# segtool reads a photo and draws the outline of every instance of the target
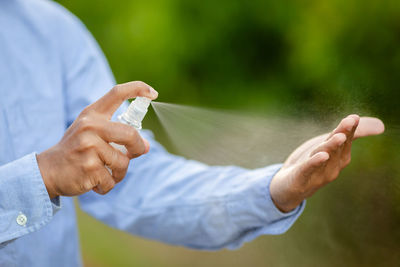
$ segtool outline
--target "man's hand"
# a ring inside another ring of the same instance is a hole
[[[132,127],[121,123],[109,121],[113,114],[125,100],[139,96],[155,99],[159,94],[152,88],[143,82],[130,82],[116,86],[96,102],[86,107],[67,130],[59,143],[47,150],[37,155],[38,164],[50,198],[62,195],[69,196],[79,195],[93,189],[96,193],[104,194],[111,190],[115,184],[122,180],[126,174],[130,159],[137,157],[149,151],[149,143]],[[110,146],[110,141],[125,146],[127,150],[127,155]],[[111,175],[106,166],[113,171]]]
[[[279,172],[276,174],[271,182],[270,189],[271,196],[276,206],[282,211],[287,212],[295,208],[305,199],[309,197],[317,191],[321,187],[331,182],[337,178],[341,170],[349,164],[351,159],[351,149],[352,141],[357,138],[380,134],[384,131],[384,124],[379,119],[366,117],[361,118],[357,115],[350,115],[341,121],[338,127],[329,134],[318,136],[309,140],[296,149],[288,158]]]

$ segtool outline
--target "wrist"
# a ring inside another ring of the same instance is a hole
[[[60,195],[58,194],[54,183],[54,179],[52,178],[51,171],[51,164],[47,155],[46,151],[36,155],[36,157],[39,169],[44,183],[50,199],[52,199],[58,196]]]
[[[287,177],[279,177],[282,170],[276,174],[272,179],[269,190],[270,190],[270,195],[272,200],[275,205],[280,211],[285,213],[289,212],[293,210],[300,205],[304,198],[303,199],[299,193],[293,192],[293,188],[291,186],[287,181]]]
[[[284,202],[280,202],[276,201],[274,197],[271,195],[272,200],[276,207],[282,212],[286,213],[290,212],[300,205],[302,201]]]

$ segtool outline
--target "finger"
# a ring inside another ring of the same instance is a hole
[[[116,122],[108,121],[98,121],[93,127],[98,135],[105,141],[108,143],[113,142],[125,146],[127,150],[127,155],[130,159],[135,158],[141,155],[146,153],[149,149],[149,143],[142,138],[137,130],[131,126]]]
[[[338,149],[345,143],[346,139],[347,139],[345,134],[341,133],[336,133],[338,134],[335,134],[329,139],[325,141],[314,149],[312,153],[311,152],[310,156],[316,155],[314,154],[321,152],[326,152],[330,154],[331,155],[337,152]]]
[[[330,152],[330,158],[325,167],[323,176],[327,182],[331,182],[337,178],[343,165],[344,157],[343,150],[345,145],[347,141],[345,138],[345,142],[343,142],[337,143],[338,146]],[[346,137],[343,133],[338,133],[340,134]]]
[[[338,167],[336,166],[340,165],[340,157],[342,153],[343,146],[346,140],[346,135],[342,133],[338,133],[334,135],[328,140],[323,143],[318,147],[317,148],[314,153],[318,153],[325,152],[329,154],[329,161],[327,161],[325,165],[324,172],[326,174],[326,173],[334,175],[336,174]],[[327,175],[322,175],[321,174],[321,178],[319,182],[322,182],[322,178],[326,176]]]
[[[351,115],[348,117],[354,120],[354,125],[353,123],[352,127],[350,131],[347,131],[347,138],[348,140],[346,141],[350,142],[352,141],[356,130],[358,126],[360,121],[360,117],[358,115],[354,114],[355,115]]]
[[[126,100],[131,98],[135,98],[139,96],[150,98],[152,100],[158,97],[158,93],[152,87],[143,82],[138,81],[134,81],[114,86],[109,92],[94,103],[87,107],[86,110],[94,110],[100,113],[105,115],[110,118],[122,103]]]
[[[343,149],[341,155],[341,164],[346,165],[348,164],[351,156],[351,152],[352,142],[353,141],[355,132],[358,127],[360,120],[359,116],[356,115],[352,117],[355,121],[355,123],[353,126],[352,130],[349,132],[348,132],[346,141],[344,144]]]
[[[341,121],[337,127],[329,134],[327,139],[331,138],[334,134],[340,133],[344,133],[346,134],[350,133],[353,129],[355,124],[357,124],[359,119],[358,115],[349,115]]]
[[[116,183],[120,182],[125,176],[129,165],[129,158],[120,151],[114,148],[109,144],[101,140],[100,144],[96,147],[100,158],[104,163],[112,172],[112,176],[115,182]]]
[[[103,195],[107,193],[115,186],[115,182],[108,170],[104,167],[103,168],[99,168],[99,169],[96,174],[96,179],[99,181],[96,187],[93,188],[93,191],[99,194]]]
[[[359,126],[358,126],[354,135],[354,139],[367,136],[378,135],[384,132],[385,128],[384,124],[381,120],[377,118],[367,117],[361,117],[359,122]]]
[[[323,151],[324,152],[319,152],[310,157],[308,160],[303,163],[302,164],[299,169],[299,176],[303,183],[305,183],[309,181],[314,173],[320,169],[321,167],[325,166],[326,162],[329,160],[330,156],[328,153]]]

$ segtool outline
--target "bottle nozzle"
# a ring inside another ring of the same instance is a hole
[[[144,97],[138,97],[133,101],[131,103],[125,112],[117,118],[122,122],[128,124],[134,127],[138,130],[142,128],[142,121],[146,114],[148,110],[148,108],[151,102],[151,99]]]

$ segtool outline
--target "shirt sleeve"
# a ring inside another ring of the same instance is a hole
[[[210,166],[170,154],[152,139],[150,132],[143,132],[144,137],[150,140],[151,148],[149,153],[132,161],[126,178],[104,197],[91,192],[80,197],[80,204],[83,210],[113,227],[147,238],[158,240],[167,243],[197,249],[214,250],[224,248],[235,249],[261,235],[268,234],[281,234],[288,230],[299,216],[304,208],[304,202],[294,210],[288,213],[283,213],[277,209],[272,200],[269,191],[269,182],[282,165],[274,165],[259,169],[249,170],[233,166]]]
[[[59,198],[51,200],[50,199],[40,173],[37,162],[35,152],[7,164],[0,166],[0,243],[3,244],[37,230],[48,223],[52,218],[55,213],[60,207]]]
[[[66,125],[69,126],[84,108],[97,100],[105,94],[115,85],[115,81],[106,59],[100,48],[95,40],[82,23],[73,15],[62,7],[59,8],[64,9],[62,28],[64,38],[59,39],[59,50],[62,54],[60,56],[64,70],[63,75],[63,89],[65,97],[64,100],[66,115]]]

